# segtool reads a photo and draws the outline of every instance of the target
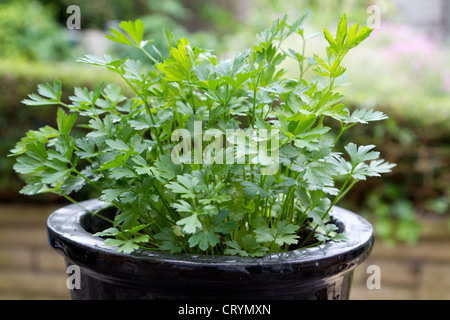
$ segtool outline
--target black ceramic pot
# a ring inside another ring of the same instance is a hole
[[[116,249],[105,246],[103,240],[92,236],[98,222],[89,214],[75,205],[70,205],[53,212],[48,219],[48,233],[50,245],[65,258],[68,264],[77,266],[80,274],[79,289],[72,289],[72,299],[186,299],[193,300],[202,299],[217,300],[228,299],[232,300],[241,299],[254,300],[281,299],[285,300],[298,299],[348,299],[354,269],[369,256],[374,240],[373,228],[365,219],[351,212],[337,207],[333,208],[332,217],[339,228],[348,237],[348,241],[339,243],[328,243],[317,247],[271,255],[263,258],[247,258],[232,256],[210,256],[162,253],[149,251],[144,251],[130,255],[116,253]],[[102,204],[95,200],[80,203],[87,209],[94,210],[101,208]]]

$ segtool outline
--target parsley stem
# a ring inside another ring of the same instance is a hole
[[[176,216],[174,216],[174,212],[173,210],[166,201],[156,186],[155,185],[154,189],[160,198],[164,205],[167,209],[169,212],[169,213],[174,220],[178,220]]]
[[[353,173],[355,167],[353,166],[352,170],[351,170],[346,179],[337,196],[335,197],[330,205],[321,218],[322,221],[327,215],[332,208],[353,186],[356,182],[356,180],[355,179],[347,189],[346,187]],[[314,228],[308,235],[302,243],[300,247],[301,247],[307,242],[317,229],[319,225],[317,224]]]
[[[114,224],[114,221],[101,215],[98,213],[101,209],[94,212],[86,208],[78,202],[69,196],[67,195],[63,195],[67,200],[76,205],[85,211],[108,222],[112,224]]]
[[[124,76],[121,72],[118,71],[118,72],[122,78],[128,85],[136,94],[142,101],[144,104],[145,109],[148,115],[150,116],[152,123],[153,127],[155,125],[155,121],[149,105],[147,101],[134,87]],[[164,152],[163,147],[159,137],[154,131],[152,126],[151,130],[157,141],[157,143],[161,153],[162,155]]]
[[[72,169],[76,174],[80,176],[84,179],[90,184],[95,187],[96,187],[96,184],[83,174],[76,169],[77,168],[72,168]]]
[[[63,101],[58,101],[59,104],[64,107],[68,109],[70,109],[70,106],[65,103],[61,102]]]
[[[338,135],[335,140],[334,145],[336,145],[341,136],[344,132],[352,127],[358,123],[356,122],[350,125],[345,125],[345,127],[341,121],[341,129]]]
[[[192,84],[189,78],[189,86],[191,98],[192,104],[192,108],[195,115],[196,108],[195,105],[195,98]]]
[[[317,246],[321,244],[323,241],[320,241],[316,242],[307,246],[301,248],[304,249]]]
[[[152,56],[142,47],[139,44],[138,48],[152,61],[155,65],[159,63],[159,61],[158,61]]]
[[[331,91],[332,90],[334,85],[335,77],[330,77],[330,83],[329,90]]]
[[[303,41],[302,42],[302,57],[301,61],[299,61],[300,68],[300,72],[299,83],[303,78],[304,74],[306,70],[304,70],[305,53],[306,45],[306,40],[305,40],[303,35],[301,35]]]
[[[353,187],[358,181],[359,180],[354,179],[350,185],[348,186],[347,187],[343,192],[339,194],[336,198],[335,204],[339,202]]]
[[[158,215],[165,220],[174,225],[176,225],[176,223],[172,221],[162,214],[158,209],[154,208],[153,208]],[[162,228],[158,226],[161,230]]]
[[[341,129],[339,133],[334,142],[334,146],[336,146],[337,143],[341,136],[345,130],[345,128],[341,120]]]
[[[258,75],[257,80],[254,84],[253,99],[252,103],[253,101],[252,119],[252,128],[254,128],[256,120],[256,101],[257,89],[260,81],[261,73],[261,71]]]

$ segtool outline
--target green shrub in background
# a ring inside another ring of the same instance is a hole
[[[68,62],[73,62],[78,57],[85,53],[80,50],[90,48],[80,48],[87,30],[100,30],[102,34],[111,27],[117,27],[118,21],[139,18],[149,27],[145,31],[145,38],[154,39],[153,46],[157,48],[164,48],[164,39],[161,29],[166,28],[171,30],[176,37],[187,36],[191,38],[194,45],[209,47],[221,52],[220,48],[228,44],[223,38],[237,31],[242,26],[236,20],[232,12],[234,7],[230,6],[226,2],[216,1],[192,0],[188,1],[180,0],[140,0],[136,1],[120,0],[112,2],[107,0],[21,0],[17,2],[10,0],[3,4],[3,11],[5,31],[0,33],[0,43],[6,43],[9,49],[5,50],[3,56],[16,57],[23,57],[28,60],[37,60],[45,62],[59,60],[69,57]],[[71,14],[66,12],[69,5],[77,5],[81,12],[81,30],[68,31],[66,27],[67,20]],[[132,59],[139,59],[146,60],[143,54],[122,46],[110,43],[107,51],[114,56],[128,56]],[[166,56],[169,52],[161,52],[161,56]],[[32,17],[28,21],[26,17]]]
[[[282,1],[276,0],[254,0],[253,5],[255,14],[250,17],[253,24],[264,24],[265,21],[275,14],[281,14],[284,12],[296,13],[303,12],[309,12],[310,22],[315,25],[332,25],[339,20],[339,13],[343,11],[347,12],[348,20],[356,23],[365,24],[370,14],[367,7],[374,4],[383,6],[383,19],[393,11],[393,5],[391,1],[386,1],[380,0],[376,1],[364,0],[286,0]]]
[[[161,30],[164,27],[171,29],[176,36],[194,33],[193,42],[197,45],[206,45],[213,48],[225,43],[219,39],[222,35],[231,33],[239,27],[230,10],[214,1],[207,1],[197,0],[193,1],[171,0],[162,1],[154,0],[143,0],[135,1],[121,0],[112,2],[107,0],[1,0],[0,5],[0,57],[10,57],[16,59],[21,59],[46,62],[63,60],[72,62],[78,57],[83,55],[78,45],[81,36],[86,29],[98,29],[103,31],[112,26],[119,20],[133,19],[139,16],[149,26],[146,36],[155,40],[154,47],[162,47],[163,41]],[[71,5],[78,5],[81,10],[81,31],[76,30],[72,32],[72,38],[66,26],[66,21],[70,15],[66,9]],[[133,50],[125,51],[119,46],[110,47],[110,52],[121,56],[125,53],[133,58],[141,58],[133,55]]]
[[[136,0],[132,1],[128,0],[75,0],[36,0],[41,3],[52,8],[53,16],[61,25],[65,26],[68,15],[66,11],[68,6],[72,5],[76,5],[80,7],[81,11],[82,29],[91,28],[103,30],[108,22],[112,20],[116,20],[122,17],[127,19],[138,16],[147,11],[147,5],[145,0]]]
[[[156,14],[160,16],[164,15],[180,25],[182,25],[192,32],[202,29],[209,29],[210,32],[229,32],[237,29],[236,22],[226,1],[216,0],[212,1],[198,0],[136,0],[132,1],[128,0],[94,0],[36,0],[43,4],[52,8],[55,17],[61,25],[65,25],[67,17],[66,8],[71,5],[76,5],[80,7],[82,14],[82,28],[91,28],[104,30],[111,21],[119,21],[125,19],[132,19],[138,17],[143,18],[148,15]],[[150,28],[154,26],[152,22]]]
[[[61,27],[56,20],[52,11],[48,6],[44,6],[37,1],[23,0],[3,0],[0,3],[0,57],[13,57],[16,59],[22,59],[47,62],[51,61],[62,60],[76,56],[76,47],[71,43]]]

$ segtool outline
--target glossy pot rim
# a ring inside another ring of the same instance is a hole
[[[88,213],[79,206],[72,204],[54,211],[48,218],[47,223],[49,242],[54,249],[65,256],[70,260],[72,250],[70,246],[76,246],[77,250],[82,249],[93,251],[103,256],[110,256],[115,260],[122,258],[133,263],[151,262],[168,263],[193,266],[197,265],[220,266],[243,266],[247,267],[256,266],[260,267],[287,264],[291,267],[295,265],[296,269],[300,269],[313,266],[315,269],[354,260],[364,260],[369,254],[374,244],[374,233],[372,225],[364,218],[348,210],[338,207],[333,207],[331,215],[344,230],[343,232],[347,237],[349,241],[339,242],[330,242],[314,247],[267,255],[261,258],[230,256],[217,256],[186,254],[172,254],[164,252],[145,250],[140,250],[131,254],[117,253],[115,247],[107,247],[103,239],[95,237],[83,228],[81,221],[82,217]],[[105,205],[97,199],[80,202],[82,207],[92,211],[99,209]],[[77,261],[81,258],[77,255]],[[85,262],[91,265],[91,261]]]

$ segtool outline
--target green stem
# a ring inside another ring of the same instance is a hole
[[[158,64],[160,62],[157,60],[147,52],[144,48],[139,45],[140,46],[136,46],[154,63],[154,64]]]
[[[303,79],[304,73],[305,72],[304,67],[304,61],[305,54],[306,42],[303,36],[302,37],[302,60],[303,61],[299,62],[300,68],[300,73],[299,82]]]
[[[195,105],[195,100],[193,88],[190,78],[189,80],[189,85],[192,103],[192,108],[195,115],[196,108]]]
[[[66,104],[61,101],[58,101],[59,104],[64,107],[68,109],[70,109],[69,105]]]
[[[121,72],[118,71],[118,72],[122,78],[135,93],[142,101],[144,104],[145,109],[148,115],[149,115],[153,126],[155,125],[155,121],[149,105],[147,101],[134,87],[124,76]],[[157,143],[161,153],[162,155],[164,152],[163,147],[159,136],[154,132],[153,127],[149,130],[151,130],[157,141]]]
[[[343,121],[340,121],[341,125],[341,129],[339,133],[334,142],[334,146],[336,146],[337,143],[341,136],[345,130],[345,128],[342,122]]]
[[[329,90],[331,91],[332,90],[334,85],[335,77],[330,77],[330,83]]]
[[[162,195],[156,186],[155,185],[154,189],[163,203],[163,204],[166,208],[171,216],[176,222],[178,219],[175,215],[174,217],[174,212],[173,210]]]
[[[341,136],[344,132],[352,127],[358,123],[354,123],[350,125],[345,125],[345,127],[341,121],[341,130],[336,139],[335,140],[334,145],[336,145]]]
[[[114,221],[99,214],[98,211],[92,211],[86,208],[78,202],[69,196],[67,195],[63,195],[67,200],[76,205],[85,211],[108,222],[112,224],[114,224]]]
[[[256,120],[256,102],[257,88],[259,84],[261,75],[261,71],[258,75],[258,77],[256,83],[254,83],[253,101],[252,119],[252,128],[254,127]]]
[[[321,218],[322,221],[327,215],[333,206],[345,195],[356,182],[355,183],[355,179],[350,186],[346,189],[346,187],[353,173],[354,169],[354,166],[351,171],[348,175],[346,179],[338,194],[334,199],[326,211]],[[314,228],[308,235],[305,239],[300,246],[301,248],[308,241],[317,229],[319,225],[316,225]]]
[[[347,187],[341,194],[336,197],[336,200],[334,205],[338,203],[353,187],[358,181],[359,180],[354,179],[350,185],[348,186]]]
[[[176,225],[176,223],[172,221],[162,214],[158,209],[154,208],[153,208],[159,216],[168,222],[174,225]]]
[[[76,174],[80,176],[84,179],[90,184],[98,189],[97,185],[87,177],[76,169],[77,168],[72,168],[72,171],[76,173]]]

